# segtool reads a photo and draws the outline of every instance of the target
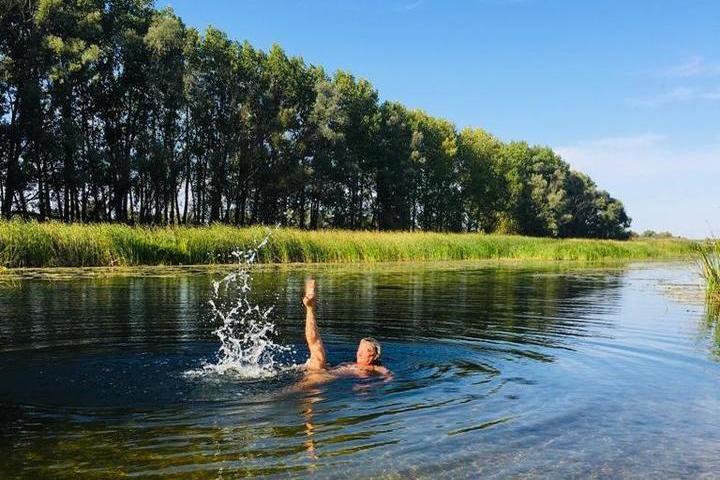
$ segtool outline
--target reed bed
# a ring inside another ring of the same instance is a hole
[[[720,355],[720,239],[698,246],[699,256],[700,271],[706,282],[706,313],[705,326],[709,337],[713,339],[714,351],[716,355]]]
[[[697,248],[701,274],[705,280],[706,284],[706,292],[708,300],[716,304],[720,303],[720,241],[716,240],[705,244],[700,244]]]
[[[555,239],[473,233],[390,232],[332,230],[308,231],[290,228],[274,228],[256,227],[238,228],[218,224],[198,227],[135,227],[117,224],[65,224],[56,222],[0,221],[0,265],[7,268],[28,267],[65,267],[210,264],[233,262],[232,252],[255,247],[271,231],[267,245],[259,251],[258,260],[263,263],[318,262],[361,262],[506,259],[599,261],[617,259],[650,259],[690,256],[696,249],[696,243],[674,239],[616,241],[583,239]]]

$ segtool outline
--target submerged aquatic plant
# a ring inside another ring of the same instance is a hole
[[[716,296],[708,296],[706,300],[704,328],[708,336],[711,340],[713,353],[720,358],[720,299]]]

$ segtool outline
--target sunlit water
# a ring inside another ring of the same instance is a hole
[[[373,378],[343,379],[308,390],[295,387],[302,373],[291,369],[261,380],[221,374],[187,374],[218,363],[218,320],[209,304],[218,275],[179,274],[157,278],[120,278],[56,281],[26,280],[0,287],[0,478],[233,478],[262,475],[284,478],[509,478],[691,478],[720,476],[720,367],[716,337],[700,303],[678,298],[677,291],[696,289],[696,278],[688,265],[639,264],[607,269],[501,266],[456,263],[419,266],[317,268],[320,326],[332,364],[352,359],[359,337],[374,336],[384,344],[384,363],[396,376],[389,384]],[[293,349],[274,352],[277,365],[299,364],[306,358],[300,290],[307,270],[272,270],[253,272],[252,302],[262,309],[275,306],[265,318],[277,328],[276,343]]]

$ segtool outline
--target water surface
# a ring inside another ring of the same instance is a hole
[[[352,359],[358,339],[373,335],[384,344],[384,362],[396,375],[390,384],[376,379],[346,379],[304,390],[294,388],[301,374],[291,369],[271,379],[244,380],[216,375],[195,376],[186,374],[215,359],[218,343],[208,305],[212,275],[178,274],[155,278],[114,278],[52,281],[24,280],[0,287],[0,478],[234,478],[248,476],[335,478],[466,478],[489,477],[616,478],[715,477],[720,475],[720,367],[717,343],[702,306],[668,294],[668,286],[693,289],[696,279],[688,264],[639,264],[606,268],[531,267],[457,263],[444,265],[317,268],[320,327],[332,364]],[[253,296],[261,305],[273,305],[279,343],[295,347],[282,360],[287,366],[305,360],[300,292],[306,270],[280,269],[255,271]]]

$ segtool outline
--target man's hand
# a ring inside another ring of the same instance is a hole
[[[307,308],[314,308],[316,299],[315,288],[315,280],[311,278],[307,278],[305,284],[305,294],[303,300],[303,305]]]

